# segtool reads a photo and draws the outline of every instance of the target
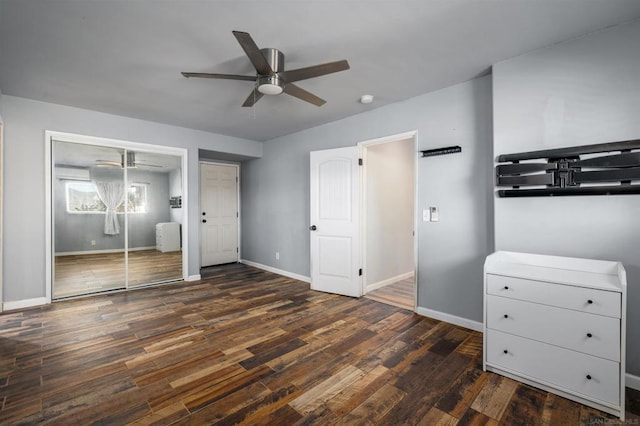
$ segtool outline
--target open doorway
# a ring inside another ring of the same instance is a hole
[[[415,311],[417,294],[416,277],[415,218],[416,134],[413,132],[395,136],[361,143],[363,163],[362,213],[363,221],[363,292],[366,297],[384,303]]]

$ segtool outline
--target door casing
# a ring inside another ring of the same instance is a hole
[[[362,295],[366,294],[367,272],[366,257],[367,237],[367,231],[366,190],[367,186],[366,177],[366,169],[367,165],[366,156],[367,147],[409,139],[413,139],[414,149],[416,153],[414,160],[414,181],[413,186],[414,208],[414,222],[413,255],[414,277],[414,311],[417,311],[418,297],[418,252],[417,233],[419,216],[417,187],[418,177],[418,137],[417,130],[359,142],[360,158],[363,158],[363,166],[361,172],[361,186],[360,190],[361,214],[361,218],[360,222],[361,226],[360,238],[361,248],[361,262],[363,270],[362,289]]]

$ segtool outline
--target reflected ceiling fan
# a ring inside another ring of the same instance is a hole
[[[136,168],[140,166],[143,167],[160,168],[163,166],[154,164],[147,163],[143,161],[137,161],[135,156],[135,152],[131,151],[127,151],[126,156],[126,163],[125,160],[125,155],[123,152],[121,155],[121,160],[120,162],[108,160],[96,160],[95,162],[96,166],[111,166],[125,168],[125,164],[127,168]]]
[[[232,31],[247,56],[256,70],[257,76],[250,76],[230,74],[197,73],[193,72],[181,72],[184,77],[193,77],[236,80],[251,81],[255,83],[254,89],[242,105],[244,107],[252,107],[264,95],[278,95],[284,93],[318,106],[322,106],[326,101],[292,83],[299,81],[350,69],[347,60],[343,60],[290,70],[284,70],[284,54],[276,48],[267,48],[259,49],[249,33],[238,31]]]

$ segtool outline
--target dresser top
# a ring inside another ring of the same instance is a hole
[[[498,251],[487,257],[485,264],[485,273],[570,285],[620,292],[626,285],[626,276],[624,268],[620,262],[532,254],[502,251]]]

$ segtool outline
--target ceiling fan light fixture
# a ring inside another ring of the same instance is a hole
[[[275,75],[272,76],[261,76],[258,81],[258,91],[266,95],[278,95],[282,93],[284,88],[284,83]]]

